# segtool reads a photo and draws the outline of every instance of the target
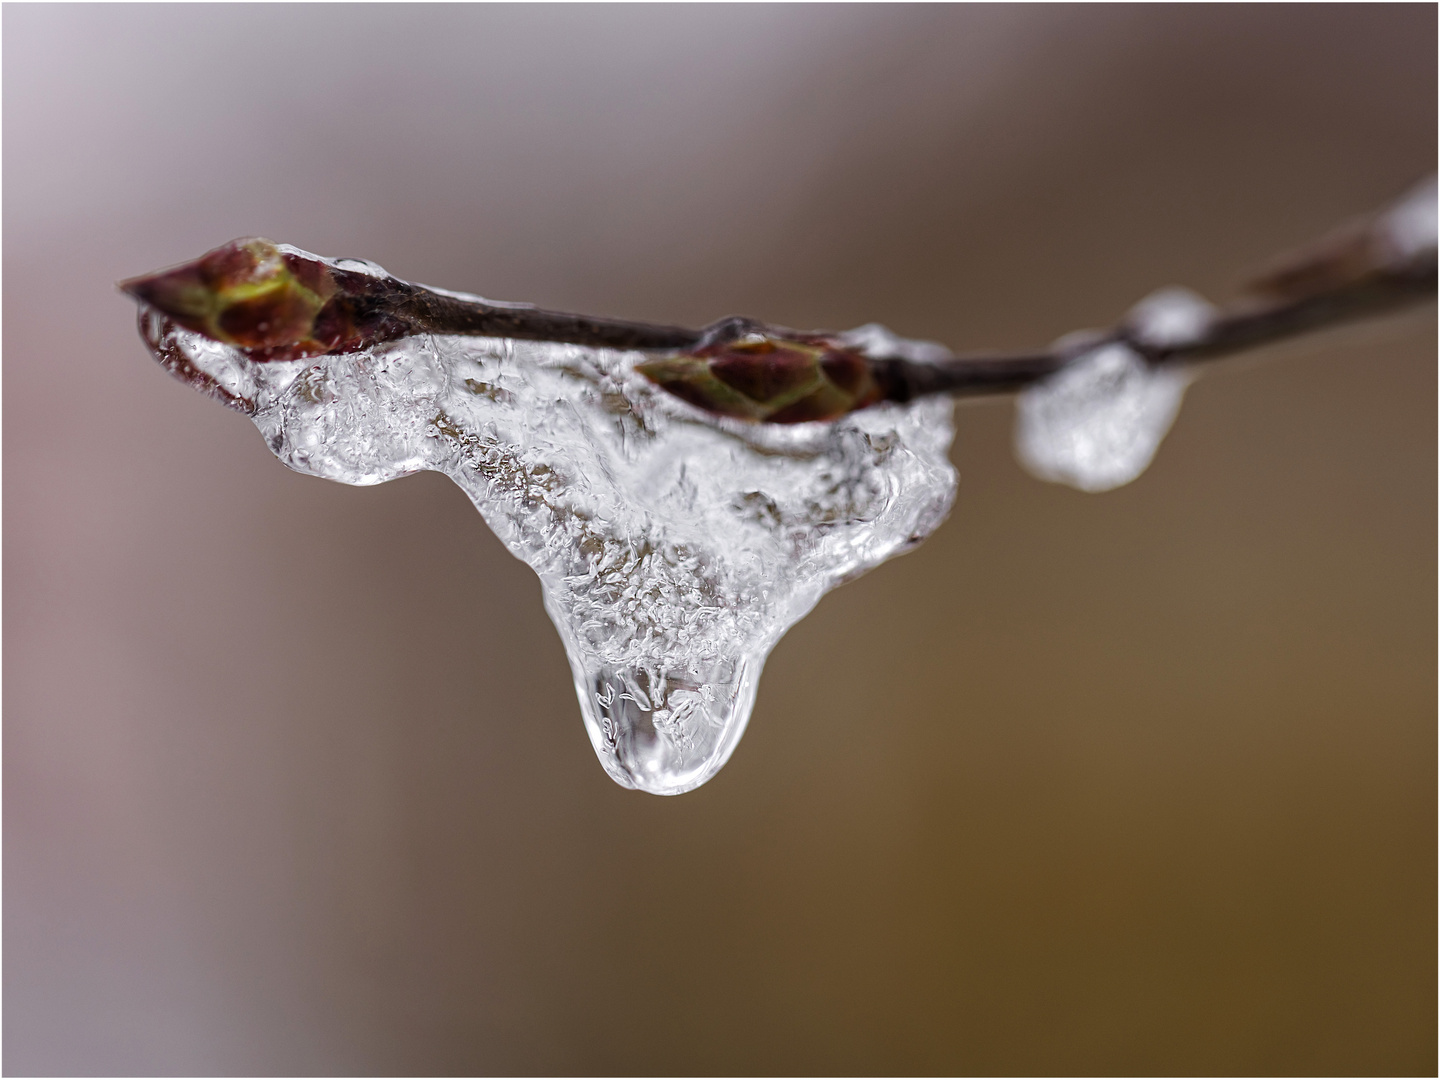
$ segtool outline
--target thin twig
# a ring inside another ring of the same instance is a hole
[[[693,347],[703,336],[698,330],[547,311],[527,304],[493,302],[406,282],[360,260],[328,260],[260,238],[238,239],[179,267],[119,282],[119,287],[143,305],[158,310],[183,327],[243,350],[253,360],[264,362],[349,352],[420,333],[570,342],[594,347],[642,350],[669,350]]]
[[[1281,260],[1254,286],[1253,295],[1226,309],[1205,308],[1182,332],[1160,331],[1138,312],[1114,330],[1072,336],[1048,348],[1029,352],[963,354],[932,362],[869,355],[834,332],[798,332],[735,316],[700,330],[553,312],[522,304],[499,303],[404,282],[364,262],[326,260],[260,239],[237,240],[186,265],[120,283],[121,289],[180,325],[236,347],[258,362],[351,352],[414,334],[466,335],[563,342],[584,346],[661,353],[636,367],[675,395],[716,414],[769,422],[824,420],[882,401],[902,402],[933,394],[972,396],[1015,391],[1055,373],[1078,354],[1119,342],[1154,364],[1201,362],[1388,311],[1434,296],[1436,289],[1434,180],[1378,214],[1359,220]]]
[[[1153,364],[1188,363],[1219,359],[1285,339],[1382,314],[1434,297],[1438,283],[1434,249],[1409,263],[1312,296],[1292,300],[1250,301],[1219,312],[1200,335],[1182,342],[1167,343],[1150,340],[1136,327],[1125,325],[1085,338],[1082,345],[1071,344],[1031,353],[965,354],[931,364],[905,363],[899,376],[906,385],[891,398],[899,401],[934,393],[968,396],[1013,392],[1057,371],[1078,353],[1112,342],[1124,344]]]

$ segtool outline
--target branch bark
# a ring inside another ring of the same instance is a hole
[[[1415,258],[1307,296],[1269,300],[1252,299],[1220,311],[1199,335],[1181,342],[1155,341],[1134,325],[1123,325],[1085,340],[1031,353],[966,354],[931,365],[906,364],[900,377],[907,384],[892,399],[901,400],[934,393],[970,396],[1016,391],[1059,370],[1078,353],[1112,342],[1122,343],[1153,364],[1190,363],[1224,358],[1250,349],[1389,312],[1434,297],[1438,283],[1434,249]]]

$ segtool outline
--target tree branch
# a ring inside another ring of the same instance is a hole
[[[1151,339],[1140,326],[1128,325],[1034,353],[962,355],[930,365],[906,364],[902,377],[909,381],[909,398],[935,393],[969,396],[1016,391],[1057,371],[1078,353],[1112,342],[1124,344],[1153,364],[1187,363],[1225,358],[1246,350],[1388,312],[1435,296],[1437,284],[1436,259],[1434,249],[1406,263],[1310,296],[1269,301],[1251,300],[1219,312],[1198,335],[1180,342]]]
[[[1170,290],[1144,301],[1115,329],[1069,336],[1048,348],[1029,352],[963,354],[932,362],[869,354],[836,332],[800,332],[730,316],[702,330],[551,312],[528,305],[502,303],[407,283],[359,260],[327,260],[261,239],[237,240],[175,269],[124,281],[119,288],[182,326],[242,350],[257,363],[350,352],[415,334],[466,335],[563,342],[585,346],[664,353],[637,364],[637,369],[672,393],[709,412],[741,419],[782,423],[830,419],[881,401],[905,402],[926,395],[974,396],[1015,391],[1055,373],[1076,356],[1106,344],[1121,342],[1154,365],[1206,361],[1423,301],[1436,293],[1436,196],[1433,178],[1384,211],[1350,224],[1277,262],[1239,303],[1218,311],[1192,295]]]

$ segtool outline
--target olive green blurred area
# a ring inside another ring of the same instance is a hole
[[[1430,1073],[1436,1072],[1436,332],[1434,308],[1215,367],[1195,385],[1153,468],[1132,486],[1094,497],[1029,479],[1014,462],[1007,399],[957,408],[959,495],[952,517],[923,547],[830,594],[774,651],[748,732],[728,766],[702,790],[667,800],[619,789],[596,763],[538,586],[449,482],[432,473],[362,490],[288,473],[247,421],[169,379],[144,351],[115,280],[187,259],[236,236],[262,235],[327,255],[368,257],[407,279],[582,312],[696,325],[733,312],[803,328],[872,322],[958,348],[1023,347],[1114,320],[1150,289],[1177,282],[1224,300],[1268,257],[1396,196],[1436,166],[1436,8],[1409,6],[6,6],[4,10],[4,1062],[7,1074]]]

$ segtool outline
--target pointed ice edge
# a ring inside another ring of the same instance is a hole
[[[463,489],[510,551],[537,571],[546,607],[565,644],[586,729],[604,768],[619,784],[657,794],[688,792],[713,776],[732,754],[748,722],[765,660],[778,639],[833,587],[918,544],[943,521],[953,501],[957,476],[948,459],[952,404],[945,396],[876,406],[824,423],[761,425],[707,414],[666,392],[635,370],[652,354],[498,338],[418,335],[337,354],[262,361],[143,307],[140,331],[157,358],[173,375],[251,416],[275,456],[296,471],[352,484],[373,484],[427,469],[445,473]],[[901,356],[925,363],[946,354],[941,346],[903,340],[872,324],[836,339],[869,356]]]

